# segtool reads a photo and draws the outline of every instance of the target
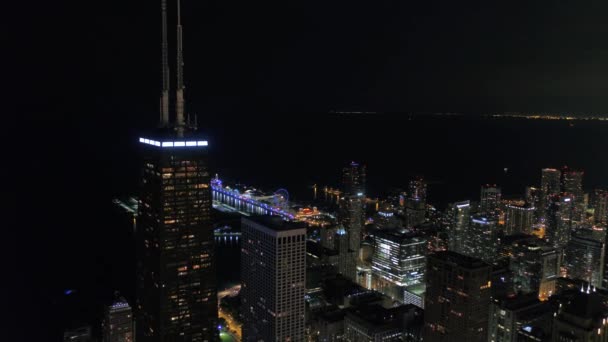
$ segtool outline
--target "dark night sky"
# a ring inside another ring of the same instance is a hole
[[[241,110],[323,112],[332,109],[359,109],[385,111],[606,111],[606,80],[608,75],[608,25],[606,21],[608,6],[605,1],[576,2],[572,1],[496,1],[488,2],[434,1],[381,1],[367,2],[337,1],[295,1],[263,3],[247,1],[185,1],[186,69],[191,109],[196,112],[220,111],[233,112]],[[97,19],[95,61],[104,83],[120,83],[99,96],[104,100],[130,95],[134,102],[156,104],[158,77],[158,9],[147,2],[137,1],[121,7],[121,14],[109,6]],[[147,85],[134,89],[143,79]]]
[[[219,128],[245,115],[289,114],[289,118],[305,118],[304,113],[325,113],[331,109],[400,112],[460,112],[543,111],[608,112],[608,2],[602,1],[375,1],[316,0],[272,1],[220,1],[182,0],[184,9],[186,78],[188,109]],[[101,251],[87,254],[89,240],[78,240],[73,233],[102,228],[103,219],[90,214],[108,200],[100,194],[120,177],[121,161],[112,160],[113,153],[122,148],[115,140],[134,136],[138,130],[157,123],[160,76],[160,0],[98,1],[94,2],[21,2],[9,13],[15,21],[7,50],[18,53],[5,65],[17,94],[3,104],[10,125],[15,117],[34,139],[26,139],[24,151],[6,151],[14,167],[7,168],[17,176],[16,191],[5,198],[10,206],[2,259],[11,261],[4,272],[15,276],[0,285],[24,289],[24,296],[12,295],[8,304],[15,304],[14,317],[29,317],[21,324],[49,319],[53,306],[47,300],[53,281],[69,273],[95,279],[95,275],[86,273],[87,267],[103,260]],[[65,260],[83,260],[73,265]]]

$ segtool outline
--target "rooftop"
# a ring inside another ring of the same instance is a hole
[[[305,229],[308,225],[304,222],[287,221],[276,215],[262,215],[258,216],[243,217],[242,222],[252,222],[278,232],[279,231],[285,231],[297,229]]]
[[[479,259],[461,254],[451,251],[442,251],[435,253],[428,256],[428,259],[434,259],[441,260],[446,262],[453,263],[466,268],[473,269],[490,267],[490,265],[486,263]]]

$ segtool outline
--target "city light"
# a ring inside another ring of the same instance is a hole
[[[166,148],[175,147],[204,147],[208,146],[208,141],[164,141],[162,142],[150,139],[140,137],[138,142],[153,146]]]

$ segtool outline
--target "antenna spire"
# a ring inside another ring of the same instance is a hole
[[[183,58],[183,41],[182,37],[181,14],[181,4],[180,0],[177,0],[177,74],[176,97],[176,122],[175,124],[178,136],[182,138],[184,131],[184,97]]]
[[[169,123],[169,84],[170,78],[169,74],[168,51],[167,26],[167,0],[161,0],[162,20],[162,41],[161,45],[162,53],[162,89],[160,101],[160,106],[161,118],[160,127],[166,127]]]

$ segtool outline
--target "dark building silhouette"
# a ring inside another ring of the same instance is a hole
[[[346,231],[348,238],[349,256],[353,260],[347,264],[356,266],[356,262],[361,243],[361,236],[364,224],[364,210],[366,171],[366,166],[353,162],[343,169],[342,176],[342,192],[343,196],[340,200],[340,212],[339,219]],[[354,267],[347,267],[348,274],[342,274],[353,281],[356,281],[356,268]]]
[[[541,216],[542,219],[546,218],[546,213],[548,205],[549,205],[548,198],[553,195],[560,193],[561,186],[560,185],[561,173],[559,170],[552,168],[545,168],[541,170],[541,181],[539,206],[542,215]]]
[[[135,341],[134,336],[134,321],[132,309],[124,298],[119,298],[110,305],[106,309],[103,325],[103,342],[131,342]]]
[[[211,194],[207,155],[207,142],[193,137],[181,138],[166,136],[156,140],[145,138],[140,139],[144,155],[137,230],[136,229],[137,251],[137,341],[213,341],[217,336],[217,299],[214,260],[214,239],[211,221]]]
[[[424,327],[424,341],[434,342],[439,341],[487,341],[488,317],[488,310],[491,294],[491,266],[479,259],[448,251],[444,251],[427,256],[427,284],[425,300]]]

